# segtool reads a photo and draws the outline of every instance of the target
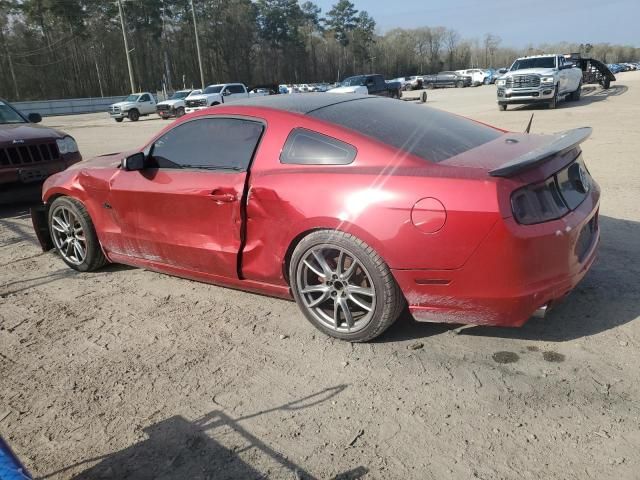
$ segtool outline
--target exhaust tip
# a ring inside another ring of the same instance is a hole
[[[544,319],[547,313],[548,309],[548,304],[545,304],[537,309],[533,314],[534,319],[535,318]]]

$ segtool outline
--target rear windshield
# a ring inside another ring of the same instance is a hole
[[[423,106],[411,104],[401,101],[382,98],[368,98],[362,100],[350,101],[332,105],[309,112],[311,116],[340,125],[410,153],[430,162],[440,162],[491,141],[502,135],[500,131],[449,113]]]

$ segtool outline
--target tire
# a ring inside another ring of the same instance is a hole
[[[509,106],[505,103],[499,103],[498,106],[499,110],[502,111],[506,111],[508,107]]]
[[[483,85],[489,85],[490,83],[490,79],[487,77],[485,77],[483,81]]]
[[[552,99],[548,104],[548,108],[551,109],[555,109],[557,108],[558,100],[558,87],[556,86],[553,98]]]
[[[115,118],[115,120],[117,123],[121,123],[123,120],[123,118]]]
[[[384,260],[368,245],[352,235],[338,231],[322,230],[311,233],[302,239],[293,252],[289,266],[289,279],[294,298],[308,321],[325,334],[336,338],[353,342],[365,342],[380,335],[397,319],[406,303],[402,293]],[[324,265],[317,259],[324,258]]]
[[[456,88],[463,88],[464,86],[464,82],[462,81],[457,81],[455,85]]]
[[[421,94],[420,98],[420,102],[422,103],[426,103],[427,101],[427,92],[423,91]]]
[[[218,102],[214,102],[210,105],[211,107],[216,106],[221,104]]]
[[[77,200],[69,197],[60,197],[53,201],[49,209],[48,216],[49,231],[55,248],[66,264],[73,269],[83,272],[92,271],[104,266],[108,262],[102,251],[91,219],[83,204]]]
[[[580,81],[578,87],[575,91],[570,94],[570,100],[573,101],[579,101],[581,96],[582,82],[583,81]]]
[[[184,107],[179,107],[176,112],[176,117],[179,118],[185,115],[185,111]]]
[[[610,80],[609,78],[605,78],[602,83],[602,88],[606,90],[610,88]]]
[[[130,121],[135,122],[139,120],[140,116],[140,114],[138,110],[134,109],[128,112],[128,117]]]

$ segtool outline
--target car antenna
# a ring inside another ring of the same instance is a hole
[[[531,127],[534,115],[533,112],[532,114],[529,121],[525,131],[524,133],[529,134],[530,132]]]

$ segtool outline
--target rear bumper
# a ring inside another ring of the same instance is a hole
[[[81,154],[77,152],[72,154],[68,154],[56,160],[31,164],[30,163],[7,167],[4,166],[0,167],[0,185],[15,184],[27,184],[41,182],[50,176],[64,170],[68,167],[83,160]]]
[[[454,270],[392,270],[409,304],[409,309],[417,320],[422,321],[500,326],[522,326],[540,307],[556,305],[582,280],[595,260],[599,241],[598,211],[599,205],[599,192],[595,191],[576,210],[561,219],[543,224],[527,226],[518,225],[511,217],[497,223],[488,236],[462,268]]]

